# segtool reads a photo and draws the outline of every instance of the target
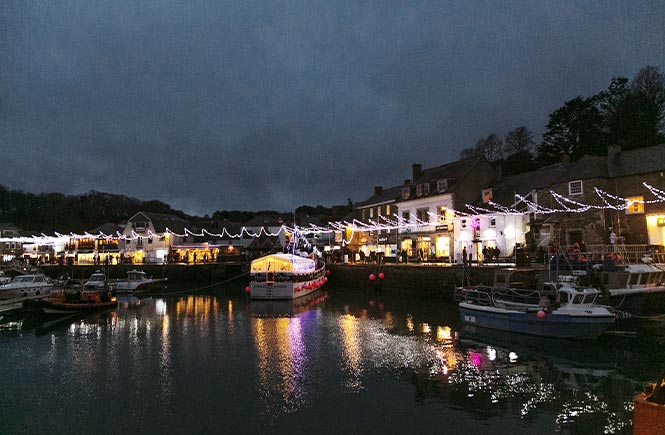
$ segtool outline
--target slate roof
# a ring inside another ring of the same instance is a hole
[[[153,223],[156,232],[165,232],[167,227],[172,232],[182,234],[186,228],[194,232],[194,229],[190,227],[189,221],[170,214],[166,214],[149,212],[139,212],[131,217],[128,222],[133,222],[137,221],[140,215],[144,216]]]
[[[400,186],[390,187],[392,188],[382,189],[381,193],[377,195],[376,193],[366,200],[355,204],[355,209],[370,207],[377,204],[391,203],[401,197],[402,188],[406,186],[401,185]]]
[[[509,207],[515,203],[515,193],[525,195],[534,190],[544,189],[549,187],[552,183],[563,175],[568,172],[568,164],[561,163],[550,166],[543,167],[533,171],[517,174],[499,179],[491,186],[492,190],[492,201],[499,204]],[[482,198],[480,198],[476,205],[482,206]]]
[[[412,182],[413,185],[435,182],[441,179],[448,179],[448,184],[446,193],[454,192],[457,187],[464,178],[470,173],[473,168],[482,158],[474,157],[459,160],[431,168],[424,169],[419,177]],[[438,195],[437,189],[431,189],[429,194],[423,194],[422,197]]]

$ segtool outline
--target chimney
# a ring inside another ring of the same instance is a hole
[[[616,158],[616,157],[622,150],[620,145],[609,145],[607,148],[607,154],[608,160]]]
[[[381,195],[382,193],[382,186],[375,186],[374,188],[374,192],[376,196]]]
[[[412,166],[412,177],[414,181],[418,179],[421,175],[422,171],[422,165],[418,163],[414,163]]]

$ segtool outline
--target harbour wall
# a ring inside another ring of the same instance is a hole
[[[453,299],[454,288],[465,283],[465,270],[460,266],[452,266],[385,264],[378,270],[376,264],[333,264],[328,267],[330,271],[328,288],[342,287],[350,289],[367,290],[378,289],[387,293],[415,297]],[[125,279],[129,270],[138,269],[155,278],[165,278],[171,283],[204,282],[214,283],[229,282],[243,290],[248,282],[248,264],[240,262],[224,263],[145,265],[124,264],[107,266],[81,265],[72,266],[48,265],[39,267],[46,275],[54,279],[66,272],[74,280],[87,280],[93,272],[105,269],[109,280]],[[469,282],[473,284],[492,284],[495,267],[479,267],[470,267],[466,273]],[[382,280],[378,276],[381,271],[385,275]],[[375,280],[370,280],[370,274],[375,274]]]

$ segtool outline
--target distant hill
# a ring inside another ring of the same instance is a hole
[[[59,193],[48,193],[34,194],[10,189],[0,184],[0,222],[6,222],[11,223],[25,230],[50,234],[54,232],[70,232],[81,233],[92,229],[108,222],[119,223],[128,219],[139,211],[145,211],[172,214],[187,219],[191,218],[181,211],[172,209],[169,205],[156,200],[144,201],[131,197],[94,191],[81,195],[66,195]]]
[[[93,191],[80,195],[66,195],[59,193],[42,193],[38,194],[28,193],[18,190],[11,190],[0,184],[0,222],[13,224],[22,229],[34,233],[52,234],[56,232],[66,233],[71,232],[80,234],[107,223],[122,223],[140,211],[170,214],[189,220],[193,226],[204,228],[222,226],[224,221],[246,223],[258,215],[271,214],[279,214],[274,211],[216,211],[211,218],[207,216],[203,217],[191,216],[160,201],[155,200],[143,201],[129,196]],[[314,207],[302,206],[296,210],[300,222],[302,216],[317,217],[322,221],[340,220],[351,211],[351,205],[343,206],[334,206],[330,208],[319,206]],[[291,218],[284,221],[290,222]],[[292,215],[286,214],[287,218]]]

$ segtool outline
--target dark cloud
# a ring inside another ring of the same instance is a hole
[[[191,213],[204,214],[220,209],[292,209],[300,205],[333,205],[367,198],[375,185],[391,186],[409,177],[410,163],[441,164],[455,159],[460,151],[493,131],[501,136],[521,124],[541,135],[549,113],[576,95],[592,95],[606,87],[613,75],[633,76],[643,65],[665,66],[665,7],[662,2],[477,2],[241,1],[113,1],[86,0],[61,2],[6,0],[0,7],[0,129],[1,184],[24,190],[81,193],[92,189],[132,195],[144,199],[159,199]]]

